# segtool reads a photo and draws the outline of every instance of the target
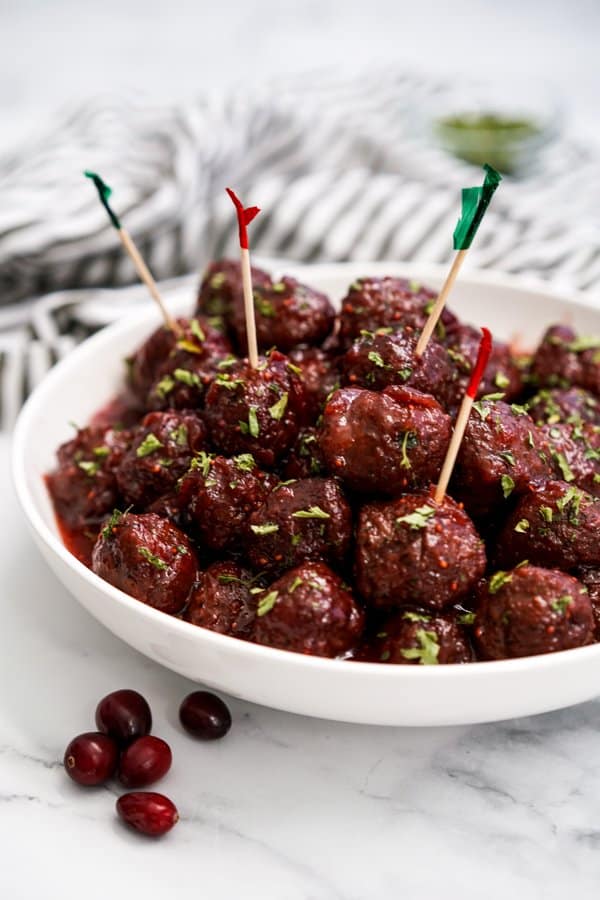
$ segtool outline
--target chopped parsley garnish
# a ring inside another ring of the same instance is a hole
[[[215,383],[228,390],[236,390],[237,387],[244,384],[243,380],[238,378],[232,378],[230,374],[224,373],[218,373],[215,377]]]
[[[229,367],[233,365],[237,362],[237,358],[233,355],[229,355],[220,361],[217,365],[217,369],[224,369]]]
[[[149,563],[160,571],[166,571],[170,566],[162,559],[153,553],[145,546],[138,547],[138,553]]]
[[[485,421],[491,411],[490,407],[484,405],[484,401],[480,400],[473,403],[473,407],[478,413],[483,422]]]
[[[94,447],[92,451],[94,456],[98,458],[104,458],[108,456],[110,452],[109,446],[104,445]]]
[[[306,519],[329,519],[331,518],[330,514],[321,509],[319,506],[312,506],[307,509],[298,510],[292,513],[292,517]]]
[[[164,399],[169,392],[175,387],[175,381],[170,375],[166,375],[159,381],[156,387],[156,392],[158,396]]]
[[[368,354],[368,360],[378,367],[387,368],[381,356],[378,352],[374,351],[370,351]]]
[[[416,293],[420,292],[420,291],[422,287],[421,283],[415,280],[410,280],[409,283],[409,288],[411,292]]]
[[[88,461],[82,460],[77,463],[78,467],[83,471],[84,471],[87,476],[91,478],[95,477],[101,466],[101,463],[98,461]]]
[[[494,384],[499,388],[503,389],[509,387],[510,381],[506,375],[502,372],[498,371],[495,376],[494,380]]]
[[[501,485],[504,498],[507,499],[511,494],[515,487],[515,482],[510,476],[505,474],[501,476]]]
[[[457,618],[457,622],[462,625],[470,625],[474,624],[476,616],[475,612],[468,611],[459,614]]]
[[[303,579],[298,576],[296,576],[293,581],[291,585],[289,586],[288,591],[289,593],[293,593],[296,589],[298,587],[303,584]]]
[[[101,534],[103,538],[108,539],[110,538],[115,527],[117,526],[124,514],[124,513],[117,509],[114,509],[108,521],[102,530]]]
[[[397,376],[405,382],[411,377],[412,373],[412,368],[407,367],[397,371]]]
[[[257,614],[260,618],[272,610],[278,598],[278,591],[271,591],[258,601]]]
[[[403,618],[409,621],[414,622],[429,622],[432,617],[425,615],[410,611],[407,611],[403,613]]]
[[[561,614],[564,614],[567,608],[572,604],[573,600],[572,596],[568,595],[564,595],[551,602],[550,606],[552,610]]]
[[[497,393],[492,393],[484,395],[481,399],[488,402],[492,402],[504,399],[506,393],[501,392]]]
[[[277,293],[282,293],[286,291],[286,286],[284,282],[278,282],[272,285],[272,290]]]
[[[417,530],[425,527],[429,519],[435,515],[435,509],[427,505],[423,505],[417,509],[412,513],[396,518],[396,525],[404,523],[408,524],[411,530]]]
[[[192,319],[190,326],[191,333],[196,337],[198,341],[203,342],[206,340],[206,336],[197,319]]]
[[[532,449],[534,448],[535,444],[532,431],[530,429],[528,432],[527,442],[528,446]]]
[[[516,415],[528,415],[528,411],[525,406],[514,403],[510,405],[512,412]]]
[[[553,519],[553,511],[551,507],[547,506],[542,506],[539,510],[539,514],[544,521],[548,523],[551,523]]]
[[[512,575],[505,571],[500,570],[490,577],[488,585],[489,593],[494,594],[498,592],[504,585],[512,581]]]
[[[259,423],[258,423],[256,407],[250,406],[248,414],[248,427],[250,435],[254,438],[258,438],[260,431]]]
[[[200,470],[204,478],[206,478],[210,470],[213,458],[213,456],[205,451],[200,451],[192,460],[190,466],[190,470]]]
[[[189,353],[196,354],[200,354],[204,351],[194,343],[185,339],[179,339],[177,342],[177,348],[181,349]]]
[[[143,440],[138,447],[136,451],[136,456],[139,458],[143,458],[153,453],[164,446],[162,443],[153,433],[149,433]]]
[[[211,278],[209,282],[210,288],[214,290],[217,290],[222,287],[226,280],[226,275],[222,272],[216,272]]]
[[[572,352],[583,352],[587,350],[600,348],[600,337],[588,335],[586,336],[582,336],[566,344],[566,349]]]
[[[183,447],[188,447],[188,431],[187,426],[182,422],[177,428],[170,432],[169,436],[178,446]]]
[[[418,441],[416,433],[411,431],[406,431],[403,436],[401,447],[401,466],[408,469],[412,468],[411,462],[407,452],[410,443],[410,447],[414,447]]]
[[[520,533],[524,533],[529,530],[530,524],[527,519],[523,518],[517,524],[514,529],[515,532]]]
[[[566,458],[563,454],[553,450],[552,456],[559,468],[565,482],[572,482],[575,478]]]
[[[500,455],[508,465],[514,467],[516,463],[515,462],[514,454],[510,451],[501,451]]]
[[[266,535],[277,532],[279,530],[279,526],[274,523],[267,523],[260,525],[251,525],[250,527],[253,532],[258,535]]]
[[[199,387],[201,382],[198,375],[186,369],[180,368],[174,369],[173,375],[176,380],[190,387]]]
[[[258,313],[264,317],[273,318],[276,314],[274,306],[270,301],[256,293],[254,295],[254,304]]]
[[[568,518],[570,523],[576,526],[579,524],[579,516],[580,508],[583,497],[583,492],[575,487],[570,487],[560,499],[556,501],[557,508],[563,513],[568,506],[570,506]]]
[[[420,646],[403,649],[401,651],[402,656],[406,659],[419,659],[419,664],[426,665],[438,664],[438,657],[440,649],[437,636],[435,632],[428,630],[418,629],[415,636]]]
[[[253,470],[256,466],[255,460],[252,454],[248,453],[244,453],[233,457],[234,464],[239,470],[248,472]]]
[[[288,369],[293,373],[298,376],[302,376],[302,369],[288,361],[286,364]]]
[[[288,399],[288,393],[284,392],[276,403],[272,405],[269,409],[269,413],[272,418],[277,421],[281,420],[284,414],[287,407]]]

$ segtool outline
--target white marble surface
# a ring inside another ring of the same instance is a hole
[[[9,483],[7,438],[0,439],[2,615],[0,633],[0,897],[15,900],[102,900],[133,895],[148,900],[206,896],[212,900],[369,900],[380,897],[423,897],[554,900],[569,894],[583,900],[597,896],[600,873],[600,701],[537,718],[484,726],[425,730],[369,728],[306,719],[230,700],[235,725],[225,740],[209,746],[194,742],[177,727],[177,707],[192,685],[137,654],[91,619],[52,577],[30,540]],[[126,831],[114,817],[115,787],[86,790],[71,784],[59,764],[69,738],[92,727],[95,702],[109,690],[126,686],[141,690],[153,705],[156,732],[171,742],[175,766],[159,787],[177,802],[183,820],[158,844]]]

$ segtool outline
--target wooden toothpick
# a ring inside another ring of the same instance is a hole
[[[486,173],[482,187],[463,188],[461,197],[462,201],[461,216],[458,221],[453,236],[453,246],[457,252],[442,288],[430,313],[418,341],[415,353],[417,357],[421,357],[425,350],[442,313],[447,300],[469,248],[481,222],[493,195],[501,180],[500,174],[487,164],[483,167]]]
[[[236,209],[238,221],[241,265],[248,351],[249,365],[255,369],[258,365],[258,352],[251,268],[247,227],[261,210],[256,206],[245,208],[233,190],[227,187],[226,190]]]
[[[441,503],[446,493],[472,408],[475,399],[488,362],[492,347],[492,339],[490,331],[486,328],[482,328],[482,337],[478,352],[477,360],[464,396],[456,421],[449,446],[434,494],[434,499],[437,504]]]
[[[113,191],[95,172],[84,171],[85,176],[91,179],[96,187],[101,202],[126,251],[130,257],[141,280],[146,286],[153,299],[157,304],[163,317],[166,327],[177,335],[181,333],[175,320],[167,310],[163,299],[158,289],[156,282],[127,229],[125,229],[109,204],[109,199]]]

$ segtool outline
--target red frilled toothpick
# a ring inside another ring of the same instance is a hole
[[[256,368],[258,364],[258,353],[255,317],[248,238],[247,227],[261,210],[256,206],[245,208],[233,190],[227,187],[226,190],[236,209],[238,221],[241,265],[248,350],[248,359],[252,368]]]
[[[492,339],[490,331],[485,326],[482,330],[482,337],[479,348],[476,363],[459,410],[452,436],[437,485],[435,490],[434,499],[437,504],[441,503],[446,493],[448,485],[456,460],[477,392],[488,362],[492,347]]]

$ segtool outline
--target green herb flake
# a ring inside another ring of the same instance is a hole
[[[510,383],[509,379],[502,371],[498,371],[494,378],[494,383],[496,387],[503,389],[508,387]]]
[[[513,453],[510,451],[503,451],[499,454],[507,464],[513,467],[516,465],[515,459]]]
[[[458,615],[457,620],[458,624],[470,626],[474,624],[476,616],[475,612],[463,612]]]
[[[600,336],[585,335],[587,336],[582,336],[566,344],[566,349],[574,353],[584,352],[588,350],[600,348]]]
[[[539,510],[539,514],[544,521],[548,523],[551,523],[553,519],[553,511],[551,507],[547,506],[542,506]]]
[[[568,483],[569,483],[575,480],[575,476],[572,471],[565,456],[557,451],[553,451],[552,456],[560,470],[563,478]]]
[[[403,619],[412,622],[429,622],[432,617],[411,611],[407,611],[403,613]]]
[[[188,431],[187,426],[182,422],[177,428],[171,431],[169,435],[170,439],[174,441],[178,447],[188,447]]]
[[[194,343],[183,338],[178,340],[176,344],[177,348],[193,354],[200,354],[204,351]]]
[[[175,380],[191,387],[199,387],[201,383],[198,375],[186,369],[180,368],[176,368],[173,373]]]
[[[374,351],[370,351],[368,354],[368,360],[373,363],[376,367],[387,368],[381,356],[378,352]]]
[[[284,392],[281,396],[279,400],[269,408],[269,413],[272,418],[277,421],[281,420],[284,414],[287,407],[288,401],[288,393]]]
[[[241,471],[251,472],[256,467],[256,463],[252,454],[248,453],[244,453],[233,457],[234,465]]]
[[[429,630],[419,629],[415,636],[420,646],[412,648],[402,649],[401,654],[406,659],[419,659],[419,664],[426,665],[438,664],[438,657],[440,650],[437,636],[435,632]]]
[[[319,506],[312,506],[307,509],[298,510],[292,513],[292,517],[303,519],[329,519],[331,518],[330,514],[321,509]]]
[[[229,367],[233,365],[238,361],[236,357],[230,354],[219,362],[217,365],[217,369],[224,369]]]
[[[257,614],[260,618],[270,612],[274,607],[278,597],[278,591],[271,591],[258,601]]]
[[[473,407],[477,412],[482,420],[485,421],[491,412],[491,408],[485,405],[483,401],[476,401],[473,403]]]
[[[481,399],[488,402],[493,402],[503,400],[505,396],[505,393],[501,392],[499,393],[492,393],[484,395]]]
[[[190,327],[191,333],[196,337],[198,341],[202,343],[206,340],[206,336],[198,320],[194,318],[191,320]]]
[[[528,431],[527,443],[530,448],[533,449],[535,445],[533,434],[531,430]]]
[[[506,584],[512,581],[512,575],[505,571],[499,570],[489,578],[488,589],[490,594],[495,594]]]
[[[510,476],[505,474],[501,478],[501,485],[504,498],[506,499],[510,496],[513,491],[515,487],[515,482]]]
[[[220,372],[215,375],[215,383],[221,387],[225,388],[227,390],[236,390],[240,386],[244,384],[243,380],[238,378],[232,378],[230,374]]]
[[[117,509],[114,509],[109,519],[106,524],[102,530],[101,534],[104,539],[109,539],[112,535],[113,531],[119,523],[124,514],[124,513]]]
[[[153,433],[149,433],[143,440],[138,447],[136,451],[136,456],[139,458],[143,458],[150,455],[159,449],[163,447],[162,443]]]
[[[160,571],[164,571],[168,570],[169,566],[165,561],[153,553],[146,546],[142,546],[137,549],[140,556],[141,556],[154,567]]]
[[[261,316],[269,318],[274,318],[276,314],[275,308],[270,301],[256,293],[254,295],[254,304],[257,311]]]
[[[514,529],[515,532],[520,533],[524,533],[529,530],[530,524],[527,519],[523,518],[517,524]]]
[[[192,460],[190,466],[190,470],[200,470],[204,478],[206,478],[210,470],[213,458],[213,456],[205,451],[200,451]]]
[[[211,278],[209,282],[210,289],[216,290],[220,289],[225,283],[226,279],[225,273],[221,272],[216,272]]]
[[[261,535],[266,535],[280,531],[279,530],[279,526],[274,523],[267,523],[260,525],[251,525],[250,527],[254,534]]]
[[[248,413],[247,431],[241,429],[243,433],[249,433],[253,438],[257,438],[260,432],[260,428],[257,416],[257,410],[255,406],[250,406]]]
[[[92,451],[94,456],[101,459],[107,457],[110,453],[110,448],[105,445],[99,445],[101,446],[94,447]]]
[[[302,369],[288,361],[286,364],[287,368],[293,373],[298,376],[302,376]]]
[[[407,469],[411,469],[412,465],[408,455],[409,443],[411,448],[418,444],[418,439],[416,433],[411,431],[408,431],[404,433],[401,446],[401,466]]]
[[[435,508],[425,505],[416,509],[415,512],[396,518],[396,526],[405,523],[409,525],[411,530],[417,530],[425,527],[431,517],[435,515]]]
[[[293,581],[291,585],[289,586],[288,591],[289,593],[293,593],[299,586],[303,584],[303,580],[300,576],[296,576]]]
[[[514,403],[511,406],[511,411],[516,415],[528,415],[528,411],[525,406]]]
[[[166,375],[159,381],[156,387],[156,393],[159,397],[163,399],[172,391],[175,386],[175,381],[170,375]]]
[[[98,461],[88,461],[82,460],[77,463],[78,466],[88,477],[93,478],[98,472],[102,464]]]
[[[558,613],[563,615],[568,607],[572,604],[573,600],[572,596],[568,595],[564,595],[551,602],[550,606],[552,610]]]

